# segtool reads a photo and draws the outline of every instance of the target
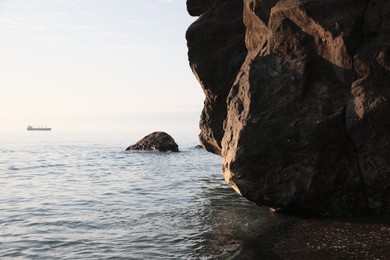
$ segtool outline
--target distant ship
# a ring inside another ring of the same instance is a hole
[[[28,126],[27,129],[29,131],[51,131],[52,128],[48,127],[38,126],[39,127]]]

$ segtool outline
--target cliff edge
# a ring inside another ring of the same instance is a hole
[[[333,0],[321,1],[299,0],[186,0],[189,14],[200,17],[189,27],[186,35],[190,65],[206,95],[200,123],[200,141],[206,150],[223,156],[223,172],[226,182],[243,196],[258,204],[275,208],[333,216],[352,216],[372,214],[390,215],[390,0]]]

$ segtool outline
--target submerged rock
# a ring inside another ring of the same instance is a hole
[[[188,43],[190,65],[205,93],[206,97],[200,124],[201,131],[200,140],[204,148],[224,157],[223,170],[225,180],[240,194],[259,205],[331,216],[343,216],[373,214],[390,215],[390,15],[390,0],[333,0],[321,1],[299,0],[232,0],[218,1],[188,0],[187,5],[191,14],[201,16],[189,28],[186,35]]]
[[[128,147],[126,150],[136,150],[155,151],[168,152],[166,151],[179,152],[178,146],[172,137],[168,134],[164,132],[154,132],[146,136],[135,144]]]

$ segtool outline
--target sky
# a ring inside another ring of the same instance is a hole
[[[40,125],[53,127],[53,131],[108,132],[148,133],[156,130],[171,131],[183,134],[198,135],[198,122],[203,103],[204,95],[188,64],[185,31],[195,19],[186,12],[185,0],[0,0],[0,120],[2,130],[25,131],[27,125]]]

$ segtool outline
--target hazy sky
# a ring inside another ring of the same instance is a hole
[[[188,65],[185,30],[194,19],[187,14],[184,0],[0,0],[0,120],[2,130],[25,131],[27,124],[52,126],[54,131],[76,131],[145,132],[159,130],[188,132],[195,135],[198,131],[198,121],[203,102],[204,95]]]

